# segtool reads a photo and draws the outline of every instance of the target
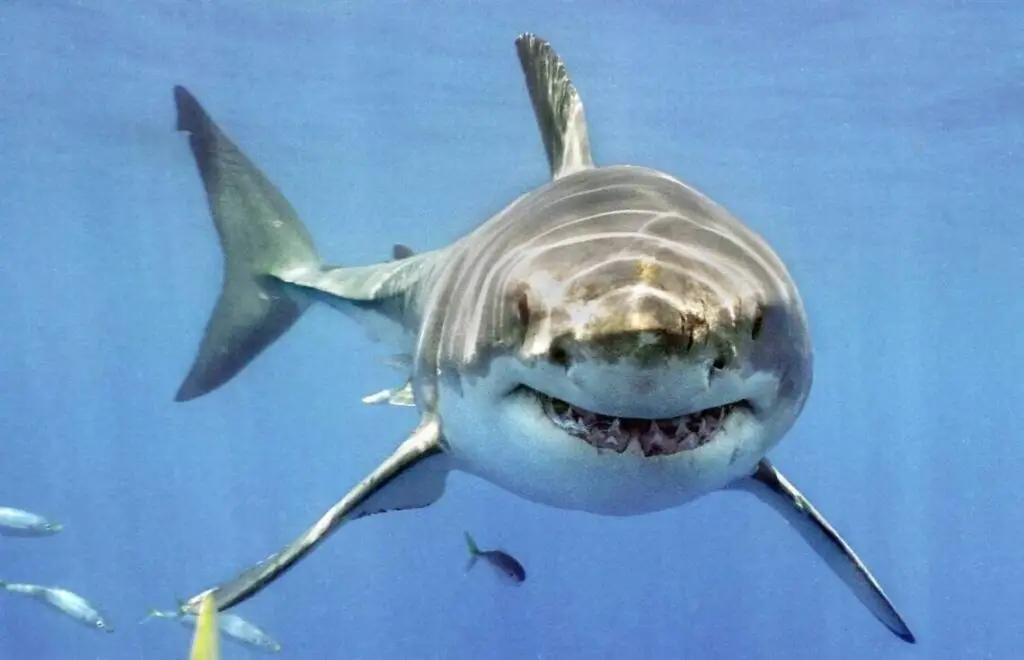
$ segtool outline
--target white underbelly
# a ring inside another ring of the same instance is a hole
[[[726,424],[723,436],[698,449],[669,456],[645,457],[601,451],[560,431],[544,417],[539,408],[526,405],[502,404],[495,406],[482,397],[474,398],[472,390],[461,395],[449,389],[440,392],[442,426],[457,468],[480,477],[525,499],[559,508],[620,516],[637,515],[673,508],[715,490],[750,473],[776,439],[767,437],[769,430],[738,418]]]

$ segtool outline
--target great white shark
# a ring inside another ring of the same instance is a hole
[[[416,406],[419,423],[389,456],[291,544],[233,578],[190,599],[182,609],[194,614],[210,594],[221,611],[241,603],[274,582],[345,523],[370,514],[427,507],[442,497],[447,476],[453,469],[471,473],[534,503],[610,516],[639,515],[676,507],[711,492],[728,489],[749,492],[781,514],[878,620],[907,643],[916,640],[869,570],[837,532],[765,456],[791,428],[804,407],[812,384],[812,345],[804,308],[794,281],[767,242],[708,197],[666,173],[635,165],[596,166],[592,158],[584,107],[560,57],[543,39],[524,33],[515,43],[550,167],[551,181],[521,196],[469,234],[443,249],[419,253],[396,245],[391,260],[370,266],[325,266],[292,206],[182,86],[174,88],[178,129],[187,133],[224,254],[223,286],[191,369],[176,394],[178,402],[198,398],[227,383],[319,301],[354,318],[395,353],[406,384],[365,399]]]

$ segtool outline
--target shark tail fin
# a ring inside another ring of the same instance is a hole
[[[467,531],[464,534],[469,554],[465,570],[468,572],[474,567],[481,553],[472,536]]]
[[[204,187],[224,256],[224,275],[220,294],[191,368],[176,394],[175,401],[188,401],[204,395],[228,382],[295,323],[311,302],[280,283],[280,276],[289,274],[320,271],[321,263],[306,229],[287,200],[221,130],[191,93],[181,86],[175,86],[174,95],[177,112],[176,130],[188,133],[190,146]]]

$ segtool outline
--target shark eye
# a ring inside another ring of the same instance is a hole
[[[756,310],[751,329],[751,338],[756,340],[762,331],[764,318],[764,312],[762,307],[758,306],[757,310]]]
[[[519,323],[525,328],[529,326],[530,318],[530,312],[529,301],[526,291],[519,293],[516,300],[516,306]]]
[[[554,365],[565,368],[569,366],[570,357],[566,348],[559,343],[555,343],[550,349],[549,354],[549,359]]]

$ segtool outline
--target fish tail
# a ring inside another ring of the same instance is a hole
[[[160,611],[154,608],[149,608],[147,615],[139,621],[139,624],[143,624],[147,622],[153,618],[157,618],[161,615]]]
[[[206,190],[209,205],[220,239],[225,265],[222,287],[191,368],[175,396],[175,401],[188,401],[202,396],[227,383],[288,330],[302,315],[310,303],[281,285],[280,276],[285,273],[319,271],[321,263],[306,229],[290,205],[261,172],[223,133],[193,96],[182,86],[174,88],[178,130],[187,132],[194,157]]]
[[[471,570],[477,561],[481,553],[472,536],[467,532],[464,533],[469,554],[469,558],[467,562],[465,570],[467,571]]]

